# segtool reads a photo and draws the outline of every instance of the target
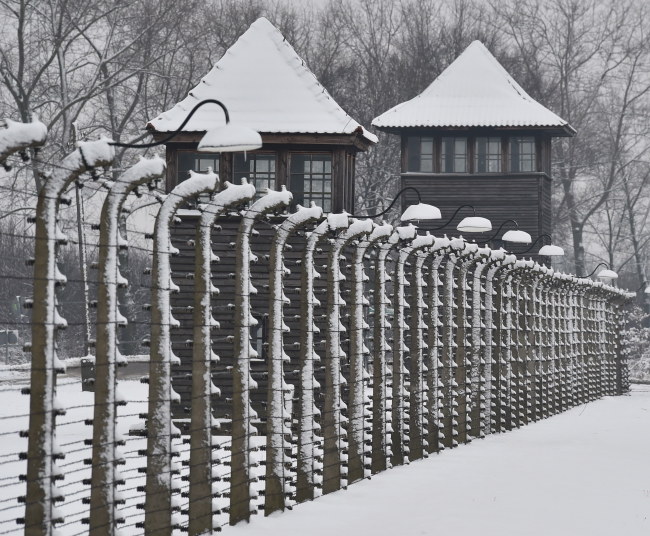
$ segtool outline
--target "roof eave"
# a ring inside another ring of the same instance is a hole
[[[572,126],[567,123],[558,125],[541,126],[537,125],[515,125],[507,126],[485,125],[404,125],[400,126],[394,125],[378,125],[373,122],[373,126],[380,131],[391,134],[400,135],[405,131],[428,130],[437,130],[435,131],[447,130],[493,129],[502,131],[511,130],[534,130],[543,131],[554,137],[572,137],[576,134],[576,130]]]

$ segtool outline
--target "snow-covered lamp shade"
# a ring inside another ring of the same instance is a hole
[[[480,233],[490,231],[492,228],[491,222],[487,218],[481,217],[473,216],[464,218],[457,226],[457,230],[461,232],[467,232]]]
[[[598,278],[607,280],[612,279],[616,279],[618,278],[618,274],[612,270],[608,269],[603,269],[605,270],[600,271],[597,276]]]
[[[402,222],[419,221],[438,220],[442,217],[439,209],[432,205],[420,202],[420,203],[408,206],[401,215],[400,219]]]
[[[538,255],[543,256],[564,256],[565,254],[564,250],[561,247],[551,244],[545,245],[539,250]]]
[[[529,244],[532,242],[532,238],[529,233],[518,229],[516,230],[509,230],[502,236],[502,240],[506,242],[516,243]]]
[[[256,131],[250,128],[230,123],[208,130],[201,140],[198,145],[198,151],[203,152],[234,152],[249,151],[261,148],[262,144],[261,135]]]

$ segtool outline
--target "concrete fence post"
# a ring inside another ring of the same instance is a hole
[[[257,416],[251,405],[250,391],[256,385],[250,374],[250,360],[257,355],[250,342],[250,329],[258,322],[252,317],[251,294],[256,292],[251,280],[251,264],[253,256],[250,245],[250,239],[255,222],[270,212],[283,209],[291,204],[292,196],[283,186],[282,191],[269,191],[249,207],[243,215],[236,239],[235,294],[235,322],[234,345],[232,425],[230,500],[230,524],[233,525],[241,521],[250,521],[252,500],[250,466],[250,437],[258,432],[252,422]]]
[[[423,277],[423,266],[428,254],[427,250],[433,246],[435,238],[428,233],[415,237],[404,251],[409,251],[404,260],[405,264],[410,256],[414,256],[415,260],[411,272],[411,302],[409,306],[411,315],[410,336],[410,365],[408,369],[402,361],[402,366],[408,373],[410,382],[408,387],[409,401],[408,411],[409,419],[409,425],[404,427],[406,433],[401,440],[408,445],[408,451],[404,450],[404,459],[408,453],[408,460],[420,459],[424,456],[426,440],[424,432],[425,425],[424,418],[424,352],[426,344],[424,340],[424,316],[427,305],[424,300],[424,288],[426,284]],[[406,385],[402,384],[402,390],[407,391]],[[400,262],[403,257],[400,253]],[[404,293],[403,286],[400,292]],[[408,305],[405,299],[404,305]]]
[[[442,305],[440,289],[442,282],[439,271],[442,263],[445,259],[450,247],[450,240],[446,236],[442,238],[436,237],[433,248],[434,256],[429,265],[428,286],[428,335],[427,339],[428,353],[425,358],[425,363],[427,368],[426,379],[428,392],[427,405],[427,453],[439,452],[444,446],[441,441],[441,420],[442,414],[440,401],[443,396],[441,377],[442,362],[441,357],[442,338],[441,329],[442,325],[440,309]]]
[[[266,471],[265,492],[265,515],[269,515],[275,511],[282,510],[289,505],[288,498],[290,492],[286,466],[288,462],[287,451],[291,451],[291,442],[285,439],[291,436],[291,408],[286,408],[286,397],[291,391],[285,380],[284,373],[284,362],[290,360],[284,350],[283,333],[289,329],[284,323],[283,303],[288,300],[284,294],[283,276],[288,270],[284,264],[284,247],[292,232],[321,218],[323,213],[322,208],[313,205],[307,209],[298,205],[295,213],[290,214],[277,229],[271,246],[269,272],[269,319],[268,374]]]
[[[154,230],[152,270],[151,341],[149,377],[149,394],[147,428],[147,462],[144,529],[146,535],[159,536],[170,535],[180,523],[175,514],[180,510],[179,503],[172,496],[180,491],[180,484],[178,463],[174,458],[178,455],[173,444],[173,439],[181,436],[172,419],[172,403],[180,398],[172,388],[171,366],[180,360],[172,354],[170,329],[178,324],[171,314],[170,294],[176,288],[171,278],[170,257],[175,249],[171,246],[170,227],[178,209],[199,195],[213,192],[218,184],[218,176],[213,173],[201,174],[190,172],[190,178],[176,186],[164,200],[157,215]]]
[[[223,190],[215,195],[207,204],[201,206],[202,213],[197,223],[195,243],[195,274],[193,318],[192,373],[189,478],[189,501],[188,512],[190,536],[199,536],[213,531],[213,495],[213,472],[214,454],[213,435],[215,427],[212,409],[212,398],[220,393],[212,381],[211,364],[219,359],[212,351],[211,330],[219,327],[212,315],[212,297],[218,290],[212,283],[212,273],[211,264],[218,261],[212,250],[212,232],[215,221],[230,210],[240,205],[250,202],[255,194],[255,187],[244,180],[241,185],[235,185],[225,182]]]
[[[111,185],[103,205],[100,219],[99,240],[95,367],[95,402],[93,424],[93,444],[89,525],[92,534],[109,536],[114,534],[120,521],[117,506],[121,501],[117,494],[117,484],[124,481],[116,465],[123,460],[117,447],[125,443],[116,435],[117,407],[121,402],[117,394],[117,367],[127,362],[118,352],[117,327],[125,322],[119,310],[118,288],[129,284],[120,273],[119,250],[127,246],[119,230],[119,220],[126,198],[139,186],[163,177],[166,163],[157,157],[149,160],[142,160],[130,168]]]
[[[487,344],[484,336],[486,332],[486,325],[484,321],[486,310],[486,288],[484,284],[486,280],[485,272],[490,265],[490,250],[486,248],[478,248],[477,257],[471,277],[472,281],[471,290],[471,316],[470,351],[467,357],[470,363],[468,376],[468,407],[467,414],[470,419],[468,428],[469,440],[484,436],[482,419],[485,409],[485,384],[484,377],[485,371],[484,352]]]
[[[365,282],[370,278],[365,274],[364,261],[368,249],[377,243],[386,240],[391,234],[393,229],[390,224],[373,225],[373,231],[366,237],[361,239],[355,249],[352,261],[352,290],[350,302],[350,371],[348,441],[348,483],[362,479],[370,472],[366,470],[366,454],[371,452],[371,447],[366,443],[371,443],[371,431],[372,417],[367,409],[370,401],[366,387],[368,383],[369,377],[365,367],[365,362],[370,352],[365,344],[365,334],[369,326],[364,319],[364,307],[370,304],[364,292]]]
[[[314,308],[320,305],[320,301],[316,298],[314,286],[315,279],[321,276],[316,270],[314,257],[318,243],[325,237],[328,232],[335,233],[349,226],[349,218],[345,215],[334,214],[329,216],[312,231],[308,235],[302,260],[301,287],[301,325],[300,344],[301,352],[298,412],[298,431],[296,497],[297,502],[312,500],[317,496],[316,489],[322,489],[322,436],[318,434],[322,426],[315,421],[320,412],[315,403],[315,390],[320,387],[315,378],[315,366],[321,359],[314,349],[315,343],[314,337],[319,331],[314,318]]]
[[[391,303],[387,295],[386,284],[392,279],[388,274],[386,266],[389,254],[401,239],[401,233],[395,230],[385,241],[379,245],[377,257],[375,264],[375,274],[373,302],[374,315],[373,338],[373,401],[372,412],[373,418],[372,441],[372,456],[371,469],[372,475],[387,469],[387,461],[391,453],[387,417],[388,378],[387,361],[386,355],[390,350],[386,334],[391,325],[387,318],[387,310]],[[416,231],[415,227],[401,229],[409,229],[413,237]]]
[[[392,368],[391,411],[391,425],[392,429],[391,438],[391,462],[392,466],[408,463],[408,456],[409,452],[407,423],[408,419],[408,409],[405,401],[408,394],[406,387],[409,372],[405,365],[406,356],[409,351],[406,341],[406,331],[410,329],[406,319],[406,308],[410,307],[406,301],[405,288],[410,285],[406,278],[406,264],[409,257],[415,250],[432,245],[432,237],[427,238],[426,243],[422,243],[423,237],[416,235],[409,244],[401,248],[398,253],[393,282],[394,289],[393,302],[394,317],[393,322]]]
[[[493,358],[496,345],[495,339],[496,325],[494,320],[495,306],[495,297],[497,293],[494,282],[505,258],[505,252],[501,250],[491,251],[489,265],[486,272],[485,285],[485,312],[483,316],[485,345],[481,356],[484,362],[483,381],[483,405],[481,409],[482,415],[482,435],[490,435],[494,429],[493,424],[497,424],[493,417],[497,416],[493,409],[493,389],[497,380],[493,381]]]
[[[357,220],[353,219],[348,228],[344,230],[333,240],[328,259],[326,359],[325,364],[325,397],[323,421],[324,450],[323,491],[326,494],[340,489],[346,473],[344,466],[347,459],[345,452],[347,444],[347,436],[344,424],[347,419],[343,414],[345,407],[341,392],[344,379],[341,370],[341,361],[345,356],[341,346],[341,335],[345,329],[342,323],[341,309],[344,303],[340,291],[340,283],[346,278],[341,274],[340,265],[342,249],[351,242],[372,232],[372,222],[368,219]]]
[[[58,227],[57,216],[62,196],[70,184],[85,172],[97,167],[110,166],[114,157],[114,150],[107,140],[81,143],[76,150],[63,159],[47,180],[39,193],[36,210],[35,227],[35,252],[32,327],[32,359],[30,389],[30,418],[28,435],[27,488],[25,515],[25,536],[49,536],[53,534],[55,524],[63,522],[63,515],[55,503],[64,501],[64,496],[56,484],[62,477],[56,468],[55,460],[63,458],[65,454],[56,445],[56,417],[64,414],[65,410],[56,396],[56,373],[64,371],[64,365],[56,356],[56,332],[67,327],[67,322],[59,314],[56,301],[56,287],[65,284],[66,278],[57,269],[56,258],[58,245],[66,242],[66,238]]]

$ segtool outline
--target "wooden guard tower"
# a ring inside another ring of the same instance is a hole
[[[197,144],[208,129],[225,124],[224,114],[219,106],[210,104],[201,108],[184,128],[182,133],[166,144],[167,172],[167,191],[189,176],[188,170],[205,171],[210,167],[219,174],[222,183],[226,180],[239,183],[244,176],[260,191],[285,186],[294,193],[294,202],[306,205],[313,201],[327,212],[353,211],[355,154],[367,149],[378,140],[352,118],[335,102],[279,31],[266,18],[260,18],[242,35],[184,100],[151,121],[147,126],[156,139],[161,139],[178,127],[196,104],[205,99],[217,99],[225,104],[233,122],[256,130],[262,134],[263,146],[260,150],[246,153],[205,154],[196,152]]]
[[[534,240],[543,233],[552,233],[551,198],[551,139],[557,136],[573,136],[576,132],[568,123],[531,98],[504,69],[482,43],[475,41],[419,95],[392,108],[374,119],[372,124],[379,129],[401,136],[401,187],[414,186],[421,192],[423,201],[440,207],[443,219],[440,225],[447,221],[461,205],[471,204],[476,208],[476,215],[489,218],[495,231],[507,219],[514,219]],[[456,226],[463,217],[472,215],[471,209],[464,209],[443,229],[437,232],[457,236]],[[404,206],[415,202],[415,197],[406,195],[403,201]],[[481,242],[480,234],[466,237]],[[433,224],[420,226],[425,229],[438,226]],[[524,250],[515,246],[514,253]],[[498,240],[491,245],[499,246]]]
[[[149,122],[148,126],[156,139],[161,139],[177,129],[197,103],[207,99],[217,99],[225,104],[233,123],[254,129],[262,135],[262,149],[245,153],[210,154],[196,151],[198,143],[208,129],[223,125],[225,121],[223,110],[216,104],[203,105],[192,117],[180,134],[166,144],[167,173],[166,188],[168,192],[189,176],[189,170],[204,172],[211,168],[218,173],[222,186],[226,180],[238,184],[245,178],[256,187],[259,196],[268,188],[278,190],[284,185],[293,193],[293,202],[307,207],[311,201],[323,208],[325,213],[347,211],[353,214],[355,156],[377,142],[376,136],[366,130],[337,104],[278,30],[267,19],[259,18],[235,43],[184,100]],[[212,306],[213,316],[222,327],[214,333],[212,350],[221,358],[212,368],[214,380],[221,387],[221,396],[214,400],[215,416],[223,421],[224,431],[231,412],[231,385],[234,348],[230,335],[234,330],[233,305],[235,301],[235,240],[241,220],[236,213],[220,218],[213,232],[213,251],[221,260],[212,266],[213,285],[220,291]],[[192,349],[188,342],[193,338],[193,291],[194,253],[193,244],[199,211],[183,210],[177,223],[172,230],[172,242],[180,254],[172,259],[172,276],[181,291],[172,298],[173,315],[181,324],[172,334],[172,350],[181,360],[181,366],[174,371],[174,388],[182,397],[181,406],[174,409],[177,417],[188,417],[192,370]],[[268,299],[268,258],[273,230],[268,223],[259,225],[251,239],[251,248],[259,260],[252,268],[253,283],[257,290],[251,301],[257,325],[251,332],[251,341],[259,357],[251,361],[252,374],[260,387],[253,396],[253,404],[261,419],[265,416],[266,392],[266,352]],[[294,264],[300,256],[305,241],[296,239],[292,252],[288,254]],[[290,345],[298,341],[299,328],[297,324],[287,336]],[[286,309],[299,318],[299,300],[295,299]],[[290,277],[300,277],[299,269]],[[299,355],[292,356],[298,363]]]

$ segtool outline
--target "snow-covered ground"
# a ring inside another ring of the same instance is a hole
[[[264,518],[254,518],[250,524],[233,527],[232,532],[241,536],[333,535],[346,536],[371,534],[377,536],[444,534],[494,536],[637,536],[650,534],[650,386],[636,385],[630,396],[608,397],[509,433],[492,436],[407,466],[394,469],[352,486],[345,491],[322,497],[311,503],[297,506],[293,511]]]
[[[295,507],[293,511],[266,518],[255,516],[251,524],[224,528],[225,532],[247,536],[329,535],[407,535],[456,533],[460,535],[505,536],[550,535],[555,536],[650,535],[650,385],[635,385],[630,396],[606,398],[512,432],[495,436],[377,475],[370,480],[352,485],[346,490]],[[87,527],[79,523],[89,507],[81,502],[88,490],[80,481],[90,476],[90,467],[82,462],[91,455],[83,440],[91,437],[91,428],[82,421],[91,417],[92,394],[81,392],[80,379],[63,376],[58,394],[69,409],[59,427],[58,438],[68,455],[60,464],[67,476],[61,484],[67,497],[63,507],[67,519],[63,534],[83,534]],[[25,462],[19,460],[18,453],[26,449],[26,440],[16,432],[27,427],[28,397],[20,394],[20,388],[26,386],[26,377],[0,384],[0,470],[0,533],[21,534],[21,529],[14,520],[23,513],[17,497],[25,492],[17,476],[25,471]],[[127,463],[123,470],[126,474],[126,535],[143,534],[134,524],[142,519],[142,511],[135,507],[143,499],[136,486],[144,484],[144,476],[137,471],[146,464],[137,451],[145,447],[143,439],[130,437],[124,450]],[[138,413],[146,410],[146,386],[136,381],[122,381],[122,390],[131,402],[121,410],[120,428],[124,431],[139,422]],[[186,445],[182,457],[187,460]]]

